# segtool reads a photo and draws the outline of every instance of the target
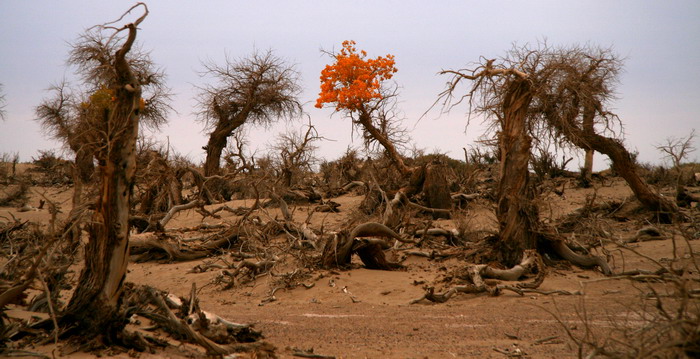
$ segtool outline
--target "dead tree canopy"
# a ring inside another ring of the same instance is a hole
[[[290,131],[279,135],[276,143],[272,149],[273,153],[271,155],[275,157],[279,177],[280,177],[284,186],[288,188],[300,180],[303,175],[311,172],[313,166],[317,160],[314,154],[317,148],[314,143],[324,138],[319,135],[315,127],[309,122],[305,129],[297,133]]]
[[[634,171],[634,166],[622,145],[617,141],[594,132],[595,127],[606,133],[612,132],[617,118],[603,107],[613,97],[613,85],[620,68],[620,61],[608,51],[590,47],[552,48],[543,43],[539,48],[515,47],[502,59],[484,59],[472,69],[450,70],[441,72],[453,77],[438,99],[448,109],[466,101],[470,104],[470,112],[485,115],[498,137],[501,167],[497,198],[497,216],[500,226],[500,239],[496,244],[495,257],[506,265],[518,264],[524,250],[537,247],[539,221],[536,208],[533,204],[528,183],[528,165],[533,141],[548,135],[558,144],[567,144],[608,154],[643,203],[650,205],[652,200],[656,201],[655,210],[661,208],[662,197],[651,198],[653,194]],[[469,82],[468,90],[458,96],[458,88],[464,82]],[[597,126],[591,126],[589,122],[598,120]]]
[[[105,119],[106,113],[116,100],[116,93],[112,85],[119,75],[115,70],[115,60],[114,55],[119,49],[117,42],[107,37],[111,35],[106,34],[94,26],[72,43],[68,62],[74,69],[81,81],[79,86],[63,81],[48,88],[49,94],[35,109],[37,120],[47,135],[63,143],[66,148],[74,154],[74,172],[73,176],[75,187],[72,207],[77,208],[83,201],[82,195],[84,186],[90,184],[94,172],[93,153],[106,147],[108,131]],[[136,44],[125,56],[125,60],[130,67],[136,83],[143,89],[139,99],[140,126],[155,129],[166,123],[166,117],[171,108],[169,104],[171,97],[170,91],[165,84],[165,73],[155,65],[148,53],[143,51]]]
[[[442,71],[454,77],[442,94],[443,104],[448,108],[468,100],[474,112],[485,113],[495,124],[504,121],[498,107],[502,106],[506,88],[502,84],[487,80],[485,69],[492,68],[490,74],[516,72],[527,76],[530,84],[532,100],[527,110],[526,118],[528,129],[534,139],[549,137],[557,144],[577,147],[587,150],[595,150],[608,156],[613,161],[613,166],[628,183],[639,200],[650,210],[675,213],[677,209],[672,203],[655,193],[635,171],[636,165],[618,137],[622,127],[621,121],[609,108],[623,63],[610,49],[589,46],[550,47],[545,43],[534,49],[529,46],[515,47],[500,59],[484,60],[476,70]],[[471,89],[461,96],[455,96],[454,92],[462,81],[467,79],[475,81]]]
[[[292,118],[301,114],[302,109],[298,99],[301,89],[298,83],[299,75],[292,65],[289,65],[269,51],[263,54],[255,52],[247,58],[236,60],[226,58],[224,66],[211,62],[204,64],[203,76],[211,77],[217,83],[201,87],[198,100],[201,111],[199,115],[209,133],[209,140],[205,147],[206,157],[204,168],[205,176],[219,175],[221,154],[227,143],[227,139],[234,131],[245,123],[266,126],[281,118]]]
[[[678,212],[678,208],[670,201],[657,194],[637,173],[637,165],[630,154],[616,134],[622,129],[621,121],[609,108],[623,63],[611,49],[575,46],[568,48],[551,48],[545,47],[537,53],[527,49],[516,49],[511,52],[512,59],[520,64],[527,73],[535,74],[537,90],[535,96],[536,100],[531,113],[533,126],[537,127],[540,134],[547,135],[586,150],[594,150],[608,156],[612,162],[613,167],[627,182],[639,201],[650,210],[673,214]]]

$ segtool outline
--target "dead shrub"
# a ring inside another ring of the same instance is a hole
[[[32,178],[37,184],[46,186],[51,185],[67,185],[72,184],[72,166],[71,162],[64,159],[59,156],[52,150],[38,150],[39,154],[37,158],[32,157],[32,162],[35,166],[33,170],[42,175],[38,178]]]
[[[532,154],[531,156],[530,165],[535,174],[538,181],[540,183],[547,178],[556,178],[565,175],[566,171],[566,167],[573,158],[567,158],[563,154],[560,162],[558,162],[553,154],[546,150],[538,149],[539,155]]]
[[[17,184],[10,185],[0,190],[0,207],[19,206],[25,205],[28,199],[27,195],[30,187],[30,183],[26,178],[22,178]]]
[[[323,184],[325,192],[329,193],[333,193],[347,184],[356,181],[362,180],[364,176],[364,169],[365,161],[359,157],[358,149],[348,147],[343,155],[339,159],[332,161],[323,161],[320,165],[320,173],[323,179]]]
[[[0,183],[7,185],[13,180],[16,175],[16,166],[19,161],[19,154],[17,153],[12,154],[8,153],[2,153],[0,156]]]
[[[622,249],[647,258],[657,266],[657,271],[632,271],[633,274],[621,274],[618,279],[625,280],[643,281],[646,285],[638,287],[639,293],[635,302],[625,302],[626,312],[597,319],[589,312],[583,296],[575,309],[577,317],[572,324],[565,321],[559,311],[553,312],[543,308],[553,316],[576,346],[579,358],[605,357],[614,358],[669,358],[700,357],[700,290],[697,284],[700,280],[700,268],[689,241],[694,236],[690,230],[679,228],[689,252],[687,260],[678,257],[674,250],[676,260],[667,265],[647,257],[630,247],[622,246]],[[596,324],[602,319],[606,325]]]

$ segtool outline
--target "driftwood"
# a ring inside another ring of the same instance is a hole
[[[293,217],[285,200],[280,196],[273,192],[269,196],[278,203],[285,221],[280,226],[289,234],[296,233],[302,238],[294,245],[299,248],[302,248],[306,245],[311,248],[316,249],[319,238],[317,234],[309,227],[310,220],[315,210],[310,212],[305,222],[301,225],[299,225],[293,221]]]
[[[331,212],[335,213],[339,212],[338,208],[341,206],[339,203],[329,200],[327,200],[322,202],[321,204],[314,207],[312,211],[319,212]]]
[[[425,235],[436,236],[454,237],[459,236],[459,231],[456,229],[449,230],[441,228],[428,228],[430,229],[422,230],[416,230],[414,234],[416,236],[421,236]]]
[[[203,201],[198,200],[194,200],[188,203],[173,206],[158,223],[159,229],[164,229],[166,224],[172,219],[174,215],[181,211],[189,209],[196,207],[199,207],[203,205]]]
[[[457,193],[451,195],[451,198],[454,204],[460,208],[468,203],[478,198],[480,195],[477,193],[471,194]]]
[[[447,209],[433,208],[426,207],[416,203],[407,200],[406,204],[421,211],[426,212],[438,217],[439,218],[450,218],[451,216],[451,210]]]
[[[213,216],[213,214],[204,210],[204,201],[197,199],[188,203],[172,206],[166,213],[156,214],[148,216],[136,215],[131,215],[129,218],[130,225],[136,228],[139,233],[158,231],[160,232],[165,231],[165,227],[167,224],[178,212],[194,208],[197,208],[201,211],[208,213],[208,215]]]
[[[655,240],[661,240],[666,239],[656,227],[651,226],[647,226],[638,230],[634,236],[626,238],[621,241],[624,243],[628,243],[641,242]]]
[[[352,181],[342,187],[341,189],[342,193],[346,193],[350,191],[352,189],[356,187],[363,187],[367,188],[367,184],[361,181]]]

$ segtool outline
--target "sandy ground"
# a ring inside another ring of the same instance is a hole
[[[464,264],[456,260],[434,261],[417,257],[407,257],[404,271],[378,271],[361,268],[345,271],[316,270],[303,282],[313,288],[298,287],[291,290],[277,290],[274,301],[268,302],[274,277],[264,276],[251,283],[228,290],[222,290],[215,283],[218,272],[188,273],[194,266],[214,259],[174,263],[160,262],[130,263],[127,281],[151,286],[182,296],[188,296],[192,283],[196,284],[202,308],[235,322],[253,323],[277,349],[281,358],[292,357],[293,350],[312,350],[317,354],[348,358],[505,358],[505,353],[524,354],[533,358],[556,358],[577,357],[576,348],[566,334],[559,320],[572,327],[575,334],[581,334],[585,329],[578,314],[585,308],[588,322],[603,331],[612,329],[612,321],[628,321],[633,317],[636,304],[643,304],[642,294],[647,291],[645,285],[624,280],[607,280],[599,271],[565,267],[550,270],[540,290],[565,290],[580,295],[553,295],[531,294],[523,296],[508,292],[496,298],[483,295],[458,295],[444,304],[408,303],[424,294],[422,286],[448,270]],[[592,189],[567,189],[563,196],[548,194],[543,201],[543,218],[557,218],[581,206]],[[357,196],[345,196],[334,200],[342,204],[339,214],[315,215],[311,227],[337,231],[362,198]],[[642,253],[662,262],[673,257],[672,240],[641,242],[635,246]],[[33,188],[31,204],[38,203],[40,192],[62,205],[63,216],[70,210],[70,191],[62,188]],[[598,201],[623,200],[632,193],[622,181],[616,180],[598,188]],[[487,205],[471,206],[467,215],[475,228],[494,228],[494,218]],[[47,223],[49,216],[46,210],[19,212],[14,208],[0,208],[0,215],[8,216],[8,212],[18,218]],[[168,228],[188,227],[201,223],[201,216],[192,211],[181,213],[169,223]],[[154,354],[138,354],[142,358],[181,357],[190,356],[194,349],[182,345]],[[624,253],[624,269],[642,268],[655,269],[649,261],[630,253]],[[636,230],[644,223],[623,223],[614,228],[620,236]],[[621,251],[612,251],[614,271],[623,271]],[[32,349],[50,355],[60,353],[53,345]],[[302,222],[307,216],[306,208],[300,207],[295,210],[295,220]],[[230,222],[237,218],[227,212],[220,220],[207,219],[207,223]],[[455,222],[443,220],[435,223],[444,228],[455,227]],[[234,201],[231,206],[250,205],[253,201]],[[687,257],[688,247],[683,244],[680,255]],[[75,353],[71,357],[94,357],[88,354]],[[691,242],[695,251],[700,250],[698,242]],[[288,269],[273,269],[281,274]]]

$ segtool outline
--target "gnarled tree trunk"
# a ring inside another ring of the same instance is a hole
[[[214,131],[210,134],[209,139],[205,148],[206,152],[206,157],[204,165],[204,175],[207,177],[220,174],[220,163],[223,150],[227,144],[227,139],[231,132],[227,126],[219,124]]]
[[[85,267],[81,273],[77,287],[61,319],[64,324],[75,326],[77,332],[90,337],[98,335],[106,336],[107,342],[127,324],[124,316],[119,314],[119,305],[128,262],[129,218],[130,200],[134,183],[136,142],[138,131],[141,89],[125,57],[135,40],[138,25],[146,16],[147,12],[134,23],[125,25],[129,32],[128,36],[121,48],[115,54],[114,69],[117,75],[113,88],[115,96],[113,108],[105,111],[106,145],[95,154],[100,164],[99,171],[101,182],[98,201],[93,220],[89,228],[90,238],[85,250]]]
[[[204,165],[204,175],[207,177],[214,175],[218,175],[220,171],[220,161],[223,150],[227,144],[227,139],[230,133],[225,126],[218,126],[210,135],[209,139],[205,148],[206,152],[206,157]]]
[[[673,202],[666,199],[654,192],[651,188],[636,171],[637,167],[633,160],[631,155],[620,141],[597,134],[592,127],[585,127],[581,129],[575,126],[566,126],[556,121],[549,121],[549,124],[556,128],[563,133],[570,142],[581,148],[589,148],[608,156],[612,162],[612,165],[619,175],[624,178],[639,201],[649,210],[674,214],[678,212],[678,208]],[[584,116],[588,113],[589,109],[584,109]]]
[[[77,221],[73,224],[70,230],[70,238],[73,245],[78,247],[82,229],[82,225],[77,217],[80,210],[84,202],[84,187],[89,184],[94,171],[94,167],[92,154],[83,146],[77,145],[71,147],[75,154],[73,169],[73,180],[74,184],[73,188],[72,207],[68,217]]]
[[[528,162],[530,157],[531,139],[527,131],[527,114],[529,105],[532,99],[530,84],[527,79],[515,78],[510,83],[503,102],[503,116],[499,141],[501,157],[500,166],[500,176],[497,197],[497,218],[499,222],[500,239],[495,249],[498,260],[506,266],[510,267],[519,263],[525,250],[535,248],[536,242],[536,237],[533,231],[537,215],[537,211],[528,193]]]
[[[614,139],[605,137],[594,133],[572,133],[573,137],[580,136],[597,151],[606,155],[611,159],[613,167],[621,177],[625,179],[639,201],[650,210],[671,213],[676,213],[678,209],[673,202],[666,199],[655,193],[639,174],[635,171],[637,167],[630,154],[622,144],[622,143]]]
[[[216,176],[220,174],[220,163],[223,150],[226,147],[228,139],[237,128],[244,124],[249,112],[248,107],[239,112],[230,120],[226,118],[227,115],[216,105],[214,106],[218,122],[215,129],[210,134],[208,142],[204,148],[206,151],[206,157],[204,165],[204,177]],[[205,194],[206,203],[211,203],[212,199],[223,198],[228,201],[231,196],[230,191],[226,190],[226,184],[225,179],[216,177],[208,180],[202,189],[207,191],[213,198]]]
[[[251,110],[250,104],[247,105],[230,118],[230,115],[219,106],[215,100],[213,107],[213,111],[216,117],[217,124],[214,130],[210,133],[208,142],[205,148],[206,152],[206,157],[204,167],[205,176],[207,177],[220,174],[220,161],[223,150],[226,146],[228,137],[237,129],[244,124]]]

